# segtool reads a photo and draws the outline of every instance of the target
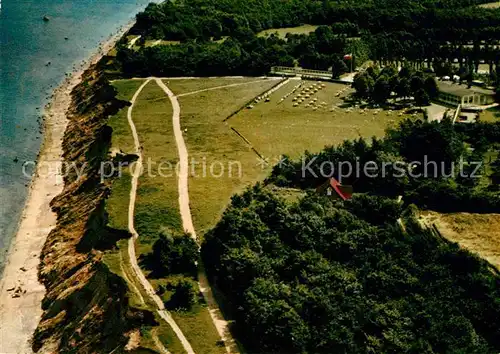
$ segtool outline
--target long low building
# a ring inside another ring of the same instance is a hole
[[[460,104],[463,106],[480,106],[489,105],[495,102],[495,91],[473,86],[469,88],[467,85],[460,85],[455,83],[438,81],[439,95],[438,100],[449,105],[457,106]]]

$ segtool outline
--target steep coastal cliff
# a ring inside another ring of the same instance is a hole
[[[127,333],[144,323],[153,321],[150,313],[130,308],[126,294],[127,286],[123,279],[112,273],[102,261],[103,250],[113,246],[119,236],[108,228],[104,206],[105,199],[110,189],[101,181],[99,172],[101,164],[107,157],[112,131],[106,124],[107,118],[129,103],[115,98],[116,93],[102,73],[99,64],[85,71],[80,84],[72,91],[72,105],[68,113],[69,124],[63,141],[65,167],[64,174],[65,187],[63,192],[51,202],[52,207],[58,214],[57,227],[49,234],[41,255],[39,276],[47,291],[42,305],[44,313],[35,333],[32,346],[34,351],[47,352],[108,353],[112,351],[120,352],[129,340]]]

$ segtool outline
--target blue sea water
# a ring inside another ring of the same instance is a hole
[[[67,72],[71,72],[74,65],[91,56],[101,42],[107,38],[132,19],[136,13],[145,7],[150,0],[0,0],[1,7],[0,14],[0,274],[3,268],[6,252],[17,227],[27,194],[27,186],[31,179],[22,174],[22,162],[35,160],[42,141],[37,120],[53,89],[63,81]],[[49,17],[50,21],[42,21],[45,15]],[[51,65],[45,66],[50,61]]]

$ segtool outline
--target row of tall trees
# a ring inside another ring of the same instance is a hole
[[[485,1],[456,0],[428,1],[402,0],[373,0],[366,2],[350,0],[341,2],[330,0],[320,2],[296,0],[287,1],[271,0],[230,0],[214,2],[206,0],[187,0],[182,2],[168,1],[158,4],[151,4],[137,16],[137,22],[132,31],[145,38],[179,40],[183,43],[177,48],[154,48],[135,55],[122,48],[120,57],[126,74],[145,75],[161,72],[202,75],[204,65],[210,74],[265,74],[272,65],[299,63],[302,67],[325,70],[333,66],[334,77],[346,70],[340,60],[345,53],[353,53],[359,64],[370,58],[385,64],[407,62],[415,63],[420,68],[426,60],[429,68],[435,60],[453,62],[456,58],[477,70],[480,61],[485,60],[493,71],[500,58],[500,50],[495,42],[500,32],[500,10],[479,8],[472,6]],[[258,42],[253,36],[263,29],[297,26],[304,23],[323,25],[311,35],[290,36],[284,41]],[[225,55],[230,51],[237,58],[233,61]],[[218,61],[218,57],[223,58],[227,65]],[[175,64],[180,61],[187,64]]]

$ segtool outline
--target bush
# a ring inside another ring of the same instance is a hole
[[[177,274],[196,274],[198,255],[198,244],[193,240],[189,234],[185,234],[181,236],[172,236],[169,234],[163,233],[153,246],[153,252],[150,258],[151,266],[156,275]]]

